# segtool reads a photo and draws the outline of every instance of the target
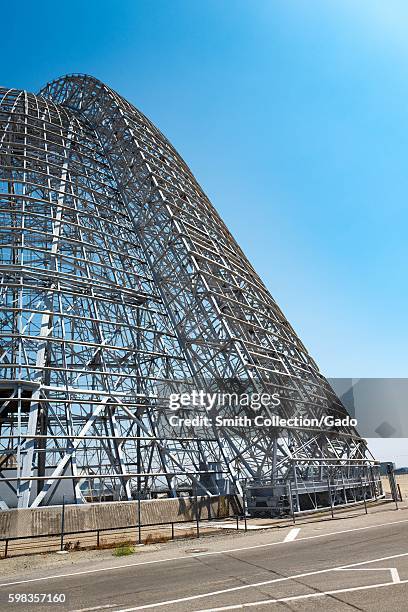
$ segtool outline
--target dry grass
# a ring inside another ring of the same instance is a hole
[[[171,539],[171,537],[165,535],[155,534],[149,533],[143,542],[146,544],[165,543]]]

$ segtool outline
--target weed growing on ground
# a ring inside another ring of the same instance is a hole
[[[134,553],[135,551],[133,546],[127,543],[122,543],[116,547],[113,553],[113,555],[118,557],[130,555]]]

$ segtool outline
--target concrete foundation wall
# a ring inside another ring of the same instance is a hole
[[[102,529],[138,525],[138,501],[130,502],[115,502],[65,506],[65,532]],[[47,507],[32,509],[13,509],[0,512],[0,539],[11,537],[18,537],[59,533],[61,529],[62,506]],[[195,498],[185,498],[150,500],[141,500],[141,524],[145,524],[195,520]],[[232,496],[218,496],[214,497],[198,497],[198,511],[200,519],[205,520],[209,518],[224,518],[235,512],[234,502]]]
[[[400,485],[400,488],[403,499],[408,498],[408,474],[398,474],[400,475],[395,475],[396,483]],[[381,476],[381,480],[383,484],[384,492],[386,493],[390,493],[390,487],[389,480],[387,476]]]

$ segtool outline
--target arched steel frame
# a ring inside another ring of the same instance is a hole
[[[281,417],[300,416],[321,419],[324,415],[347,416],[346,411],[180,156],[156,127],[140,111],[97,79],[84,75],[70,75],[47,84],[38,96],[15,90],[0,90],[0,212],[2,293],[0,343],[1,384],[0,427],[0,472],[19,508],[55,503],[68,485],[78,502],[110,494],[117,500],[166,492],[171,496],[192,488],[207,495],[223,491],[227,481],[238,486],[241,477],[256,481],[307,482],[313,474],[324,480],[338,468],[342,479],[356,479],[373,463],[365,442],[352,427],[279,428],[211,427],[173,427],[169,421],[168,394],[194,388],[226,393],[245,387],[245,391],[279,393]],[[236,417],[243,409],[229,407],[224,416]],[[194,414],[205,414],[204,408],[196,408]]]

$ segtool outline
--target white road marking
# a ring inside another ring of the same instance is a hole
[[[68,577],[78,576],[108,571],[110,572],[126,568],[169,562],[181,560],[194,559],[204,556],[219,555],[235,552],[239,552],[264,548],[286,544],[284,541],[274,542],[225,550],[215,551],[209,551],[192,555],[183,555],[161,559],[148,561],[137,562],[87,570],[34,578],[3,583],[0,584],[0,587],[6,587],[21,584],[25,584],[33,582],[44,581]],[[408,523],[408,518],[402,520],[349,529],[303,537],[294,540],[295,543],[353,532],[361,531],[394,525]]]
[[[296,539],[296,538],[300,531],[300,528],[294,528],[292,529],[291,529],[284,539],[283,542],[290,542]]]
[[[243,604],[233,605],[215,608],[203,609],[196,612],[220,612],[230,610],[247,608],[260,606],[263,605],[270,605],[274,603],[283,603],[298,600],[314,598],[344,593],[367,590],[376,588],[397,586],[395,584],[404,584],[408,583],[408,579],[397,583],[392,582],[356,587],[346,588],[321,592],[317,592],[304,595],[292,596],[276,599],[271,599]]]
[[[260,582],[247,584],[211,592],[164,601],[133,607],[121,609],[116,612],[134,612],[138,610],[143,610],[186,602],[213,596],[245,590],[288,581],[311,576],[318,575],[341,570],[348,568],[356,568],[360,566],[387,560],[404,557],[408,556],[408,552],[395,555],[350,564],[303,573],[285,577],[268,580]],[[211,608],[210,610],[218,610],[218,608]],[[219,608],[221,610],[231,608]],[[268,600],[269,602],[278,600]],[[401,583],[408,581],[400,581]],[[241,606],[235,606],[238,608]]]
[[[395,568],[388,568],[390,569],[393,582],[394,583],[400,583],[401,581],[397,568],[393,567]]]
[[[397,568],[393,567],[390,567],[386,568],[342,568],[338,571],[389,571],[391,575],[392,581],[393,583],[397,583],[401,582],[399,574]]]

